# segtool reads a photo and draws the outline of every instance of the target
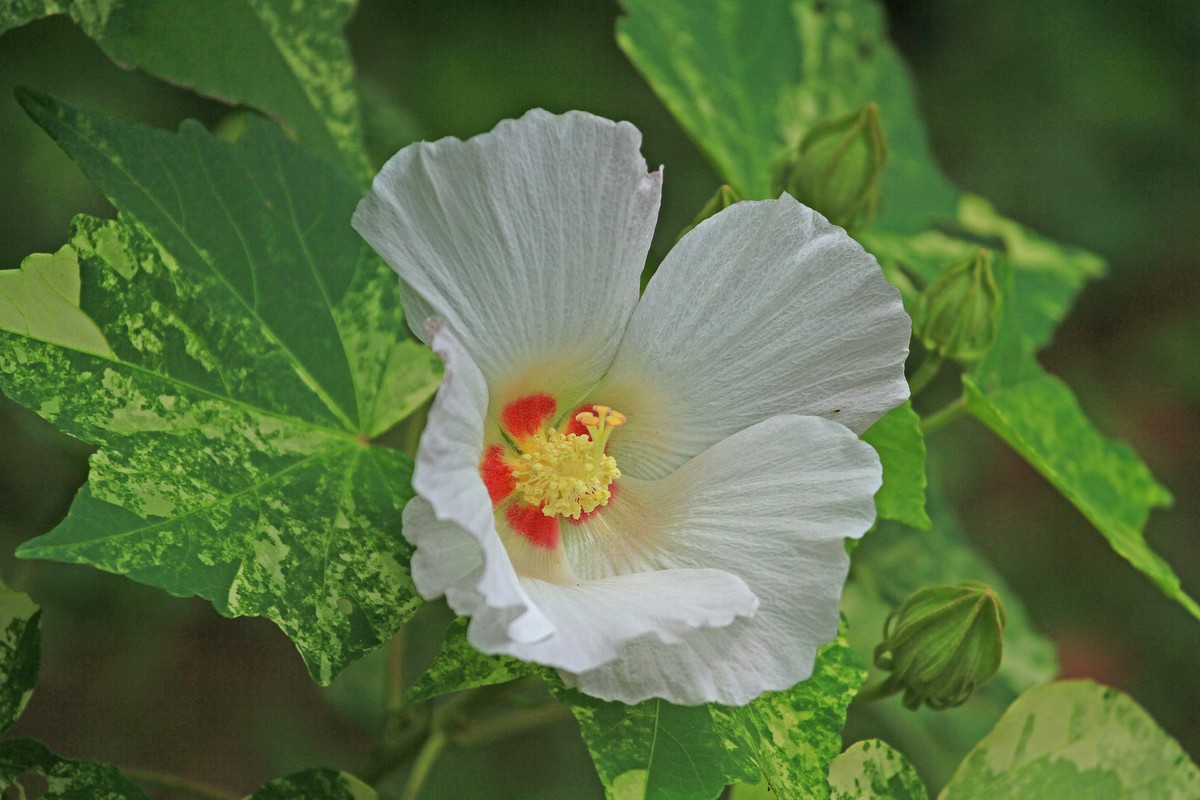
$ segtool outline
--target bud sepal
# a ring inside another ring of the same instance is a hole
[[[986,248],[979,248],[971,257],[947,267],[919,296],[914,316],[915,333],[926,348],[940,357],[970,363],[985,354],[995,341],[1001,302],[1001,296],[995,279],[992,254]]]
[[[913,711],[923,704],[936,710],[962,705],[973,692],[997,674],[1002,658],[1006,615],[1000,599],[988,585],[978,581],[966,581],[956,585],[926,587],[914,593],[888,617],[884,627],[884,640],[874,651],[875,666],[890,672],[874,695],[885,696],[902,691],[904,705]]]
[[[784,191],[820,212],[833,223],[851,231],[869,225],[879,205],[881,177],[886,166],[888,153],[878,107],[873,101],[851,113],[822,121],[808,131],[797,146],[784,154],[775,164],[772,180],[777,190]]]

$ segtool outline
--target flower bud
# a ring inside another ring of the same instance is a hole
[[[901,607],[891,613],[884,626],[884,640],[875,650],[875,665],[890,672],[883,685],[881,695],[904,691],[903,704],[913,711],[923,703],[936,710],[961,705],[976,688],[992,678],[1000,666],[1006,616],[1000,599],[985,583],[967,580],[959,585],[926,587],[912,594]]]
[[[797,147],[786,153],[775,165],[773,178],[776,187],[822,213],[833,223],[849,230],[869,224],[879,203],[879,185],[887,160],[887,149],[877,104],[869,103],[857,111],[821,122],[810,129]]]
[[[928,349],[942,357],[964,362],[975,360],[984,354],[995,340],[1000,297],[993,271],[992,256],[988,249],[980,248],[970,258],[949,267],[920,294],[914,316],[914,325],[918,337]]]
[[[728,185],[722,185],[706,203],[688,226],[681,231],[676,240],[677,241],[702,222],[743,199]]]

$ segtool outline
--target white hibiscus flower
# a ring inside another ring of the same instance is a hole
[[[841,230],[792,198],[736,204],[696,227],[666,257],[640,300],[638,285],[660,203],[661,172],[647,173],[636,127],[577,112],[559,116],[536,110],[467,141],[448,139],[405,147],[385,165],[356,212],[353,224],[401,276],[408,319],[445,362],[445,374],[417,453],[413,499],[404,510],[404,533],[416,547],[411,574],[426,599],[444,595],[455,612],[471,616],[469,639],[480,650],[557,667],[567,683],[597,697],[634,703],[654,696],[678,703],[746,703],[765,691],[786,689],[810,676],[817,649],[837,634],[839,598],[849,566],[843,539],[861,536],[874,520],[873,496],[882,481],[878,457],[857,435],[908,395],[902,371],[911,329],[897,292],[885,281],[875,260]]]

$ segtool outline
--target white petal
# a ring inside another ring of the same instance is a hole
[[[593,578],[635,566],[656,569],[708,567],[728,571],[743,578],[761,602],[756,614],[719,629],[699,629],[676,645],[640,640],[626,646],[621,657],[598,669],[563,677],[589,695],[631,703],[658,696],[682,705],[712,702],[742,705],[767,690],[783,690],[810,676],[817,649],[835,636],[839,621],[838,604],[849,563],[842,538],[861,536],[874,521],[873,495],[881,483],[880,463],[874,451],[843,426],[817,417],[780,416],[767,420],[718,443],[665,478],[653,481],[621,478],[619,495],[599,513],[582,524],[570,558],[577,575]]]
[[[909,395],[903,372],[911,328],[897,290],[884,279],[877,262],[844,232],[786,194],[778,200],[736,204],[691,230],[665,258],[633,315],[609,375],[593,395],[628,415],[628,425],[612,440],[611,451],[624,473],[643,478],[660,477],[708,446],[741,429],[780,413],[819,416],[834,420],[859,433]]]
[[[648,174],[640,150],[641,134],[630,123],[616,123],[578,111],[559,116],[538,109],[464,142],[451,138],[405,147],[385,165],[354,214],[354,225],[423,302],[405,304],[415,330],[431,312],[447,321],[485,377],[494,397],[512,394],[532,369],[552,373],[560,385],[541,390],[572,389],[593,382],[608,367],[638,296],[640,276],[653,231],[661,193],[661,173]]]
[[[445,363],[445,375],[434,402],[417,454],[413,483],[419,498],[409,502],[404,511],[404,535],[418,548],[412,560],[412,576],[421,594],[429,600],[443,594],[457,613],[478,616],[487,612],[486,618],[498,624],[503,634],[529,642],[544,638],[554,632],[550,623],[523,590],[495,527],[492,504],[478,470],[483,444],[483,430],[488,392],[478,369],[445,326],[431,327],[431,347]]]
[[[741,578],[718,569],[671,569],[618,576],[567,586],[524,577],[521,582],[534,602],[550,619],[556,632],[544,640],[528,644],[491,636],[497,628],[472,622],[467,634],[474,645],[482,651],[501,653],[575,672],[586,671],[612,661],[621,654],[622,648],[639,641],[675,643],[703,628],[721,627],[754,613],[759,602]]]

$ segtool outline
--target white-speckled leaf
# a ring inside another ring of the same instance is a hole
[[[406,342],[396,280],[348,224],[359,192],[331,166],[302,152],[269,123],[254,119],[237,146],[219,142],[191,123],[175,135],[80,112],[46,98],[25,95],[24,104],[123,212],[117,221],[77,218],[69,245],[54,256],[28,258],[21,272],[1,273],[0,389],[74,436],[97,445],[88,480],[61,526],[19,548],[20,556],[86,563],[186,596],[200,594],[224,614],[271,617],[296,643],[315,678],[325,684],[349,661],[388,639],[419,603],[408,576],[408,547],[400,532],[400,510],[411,494],[409,457],[369,443],[427,398],[436,386],[436,361],[424,348]],[[43,284],[41,295],[60,298],[14,315]]]
[[[227,102],[255,107],[281,120],[309,149],[338,164],[364,183],[372,172],[364,150],[361,120],[349,50],[342,31],[356,4],[356,0],[323,0],[317,3],[289,0],[155,0],[151,2],[122,2],[118,0],[8,0],[0,10],[0,32],[50,14],[68,14],[117,63],[143,70]]]
[[[829,781],[831,788],[831,800],[928,800],[928,793],[912,765],[897,751],[881,740],[867,740],[853,744],[830,764]]]
[[[1065,681],[1038,686],[1021,696],[967,757],[941,794],[938,800],[992,800],[996,798],[1086,798],[1090,800],[1192,800],[1200,796],[1200,770],[1177,745],[1134,700],[1119,691],[1087,681]]]
[[[846,709],[866,674],[859,660],[847,644],[843,634],[819,652],[812,678],[787,691],[766,693],[745,707],[730,707],[713,704],[685,707],[654,699],[635,705],[601,701],[550,682],[557,697],[572,708],[609,797],[615,800],[713,800],[731,783],[756,783],[765,779],[779,800],[823,800],[829,795],[826,780],[829,762],[839,752]]]
[[[441,646],[432,664],[408,690],[409,702],[420,702],[432,699],[443,694],[508,682],[527,675],[543,673],[543,668],[508,656],[484,654],[475,649],[468,640],[466,635],[468,618],[460,617],[453,621],[447,630]]]
[[[146,794],[110,764],[68,760],[55,755],[39,742],[31,739],[15,739],[0,742],[0,788],[5,790],[4,797],[36,797],[40,800],[148,800]],[[17,787],[18,794],[11,794],[6,790],[10,787]],[[43,788],[45,793],[34,793]]]
[[[378,800],[378,794],[369,786],[350,774],[321,768],[308,770],[270,781],[245,799],[248,800]]]
[[[736,740],[779,800],[826,800],[829,790],[826,779],[831,761],[842,748],[841,734],[849,704],[867,676],[863,664],[847,642],[844,622],[839,637],[819,652],[812,677],[787,691],[767,693],[745,707],[723,708],[720,717],[726,721],[725,730]]]
[[[912,712],[902,705],[898,696],[855,709],[850,732],[857,736],[881,736],[910,756],[931,784],[943,786],[970,748],[985,734],[1014,699],[1030,687],[1055,678],[1058,670],[1054,645],[1034,628],[1019,597],[967,542],[955,516],[937,489],[939,476],[936,459],[930,465],[931,488],[927,502],[932,528],[921,532],[894,522],[883,522],[854,551],[851,576],[843,596],[842,609],[849,621],[849,640],[861,657],[869,663],[875,646],[882,640],[885,617],[913,592],[924,586],[980,579],[994,588],[1003,600],[1007,614],[1003,659],[998,675],[975,692],[962,708],[935,711],[924,707]],[[883,679],[884,673],[872,667],[871,682]]]
[[[24,593],[12,590],[0,582],[0,734],[12,726],[24,710],[38,682],[41,655],[40,608]]]

